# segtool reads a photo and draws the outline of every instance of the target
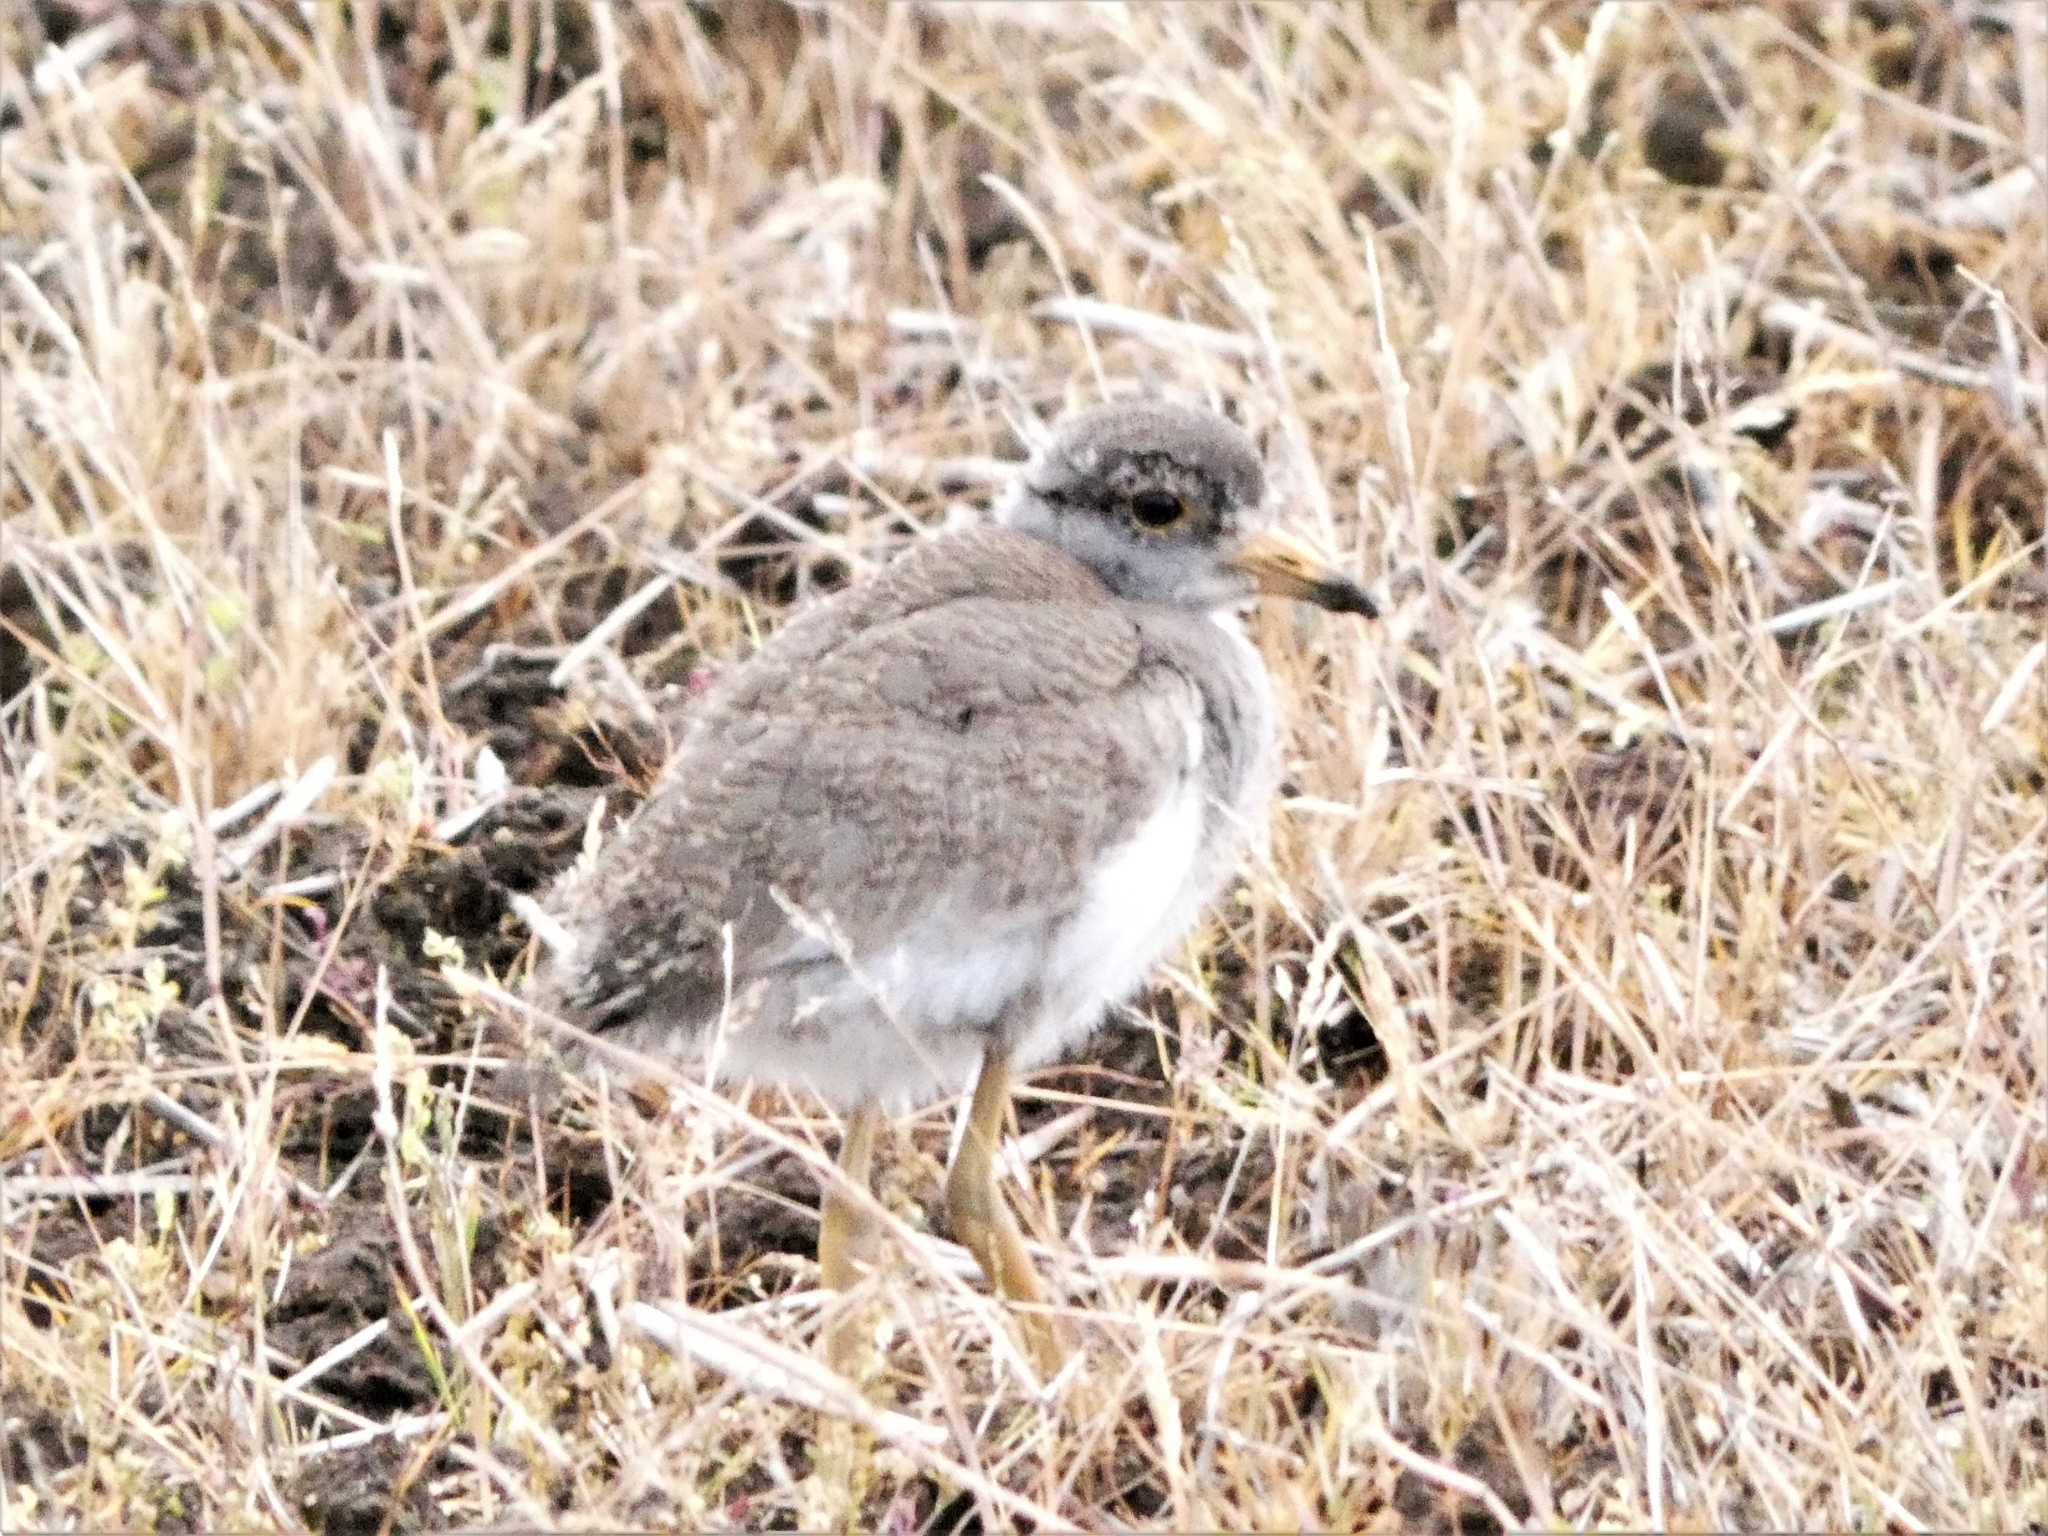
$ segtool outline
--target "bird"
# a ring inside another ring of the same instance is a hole
[[[1244,429],[1206,409],[1143,396],[1087,408],[1060,420],[982,526],[923,538],[882,568],[800,611],[704,695],[649,796],[600,849],[543,899],[556,944],[536,972],[534,1002],[592,1044],[710,1065],[714,1076],[809,1089],[846,1112],[838,1169],[822,1200],[817,1262],[825,1285],[847,1289],[872,1235],[864,1211],[877,1127],[886,1113],[972,1090],[944,1188],[948,1223],[999,1293],[1039,1315],[1046,1297],[994,1176],[1015,1074],[1071,1051],[1190,930],[1259,834],[1278,779],[1272,686],[1239,616],[1255,597],[1278,596],[1369,618],[1377,611],[1365,589],[1273,523],[1260,453]],[[1041,1360],[1057,1363],[1062,1347],[1041,1328],[1031,1338]]]

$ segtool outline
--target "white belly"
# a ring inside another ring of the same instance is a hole
[[[1196,782],[1186,782],[1092,872],[1077,911],[1062,920],[1005,927],[985,913],[953,911],[933,915],[893,947],[869,957],[858,980],[844,973],[805,1002],[818,1021],[814,1028],[740,1024],[717,1039],[710,1052],[718,1076],[807,1085],[845,1104],[871,1097],[896,1107],[964,1091],[973,1082],[992,1023],[1013,1029],[1013,1058],[1020,1068],[1048,1059],[1090,1032],[1109,1005],[1127,997],[1196,917],[1207,893],[1201,861],[1204,803]]]
[[[1019,1066],[1047,1060],[1094,1028],[1105,1008],[1128,997],[1196,918],[1208,892],[1201,872],[1204,804],[1198,780],[1186,780],[1128,839],[1095,869],[1079,910],[1053,933],[1045,976],[1045,1010],[1016,1043]]]

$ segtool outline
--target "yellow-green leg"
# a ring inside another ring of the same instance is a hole
[[[879,1106],[869,1100],[855,1109],[846,1126],[837,1165],[843,1180],[828,1184],[822,1198],[818,1258],[823,1284],[838,1291],[850,1290],[858,1279],[857,1262],[872,1257],[874,1225],[859,1198],[870,1191],[875,1137],[880,1118]],[[856,1315],[843,1315],[832,1324],[827,1333],[827,1359],[842,1373],[856,1363],[860,1326]]]
[[[999,1293],[1011,1300],[1042,1307],[1046,1296],[1025,1250],[1016,1220],[995,1184],[995,1167],[1009,1102],[1010,1064],[1007,1050],[992,1046],[985,1056],[958,1151],[948,1177],[946,1192],[949,1220],[955,1237],[968,1248]],[[1036,1365],[1049,1375],[1058,1368],[1064,1353],[1048,1317],[1035,1312],[1022,1319]]]
[[[863,1200],[871,1188],[874,1145],[881,1116],[878,1105],[869,1100],[859,1105],[847,1120],[837,1163],[840,1177],[826,1184],[821,1202],[818,1259],[823,1284],[842,1293],[852,1290],[860,1279],[859,1265],[874,1258],[876,1229]],[[833,1523],[847,1532],[858,1531],[857,1513],[862,1507],[873,1457],[872,1437],[854,1423],[833,1415],[823,1416],[816,1432],[820,1487],[835,1491],[845,1515]],[[835,1372],[863,1383],[871,1366],[865,1323],[870,1307],[842,1296],[826,1326],[823,1340],[826,1362]]]

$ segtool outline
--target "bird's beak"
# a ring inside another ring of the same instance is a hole
[[[1267,530],[1254,537],[1242,547],[1230,564],[1248,577],[1257,593],[1302,599],[1330,611],[1354,613],[1370,618],[1379,616],[1377,606],[1359,585],[1330,566],[1305,542],[1276,530]]]

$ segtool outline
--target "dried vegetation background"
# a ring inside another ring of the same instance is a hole
[[[0,370],[6,393],[0,598],[0,1466],[7,1528],[839,1527],[2040,1529],[2047,1516],[2048,669],[2043,669],[2048,12],[2033,4],[1106,6],[38,3],[0,17]],[[983,506],[1037,424],[1108,389],[1214,398],[1261,432],[1287,514],[1389,598],[1376,629],[1274,613],[1259,628],[1294,713],[1272,853],[1082,1064],[1037,1074],[1021,1096],[1018,1201],[1086,1347],[1080,1365],[1040,1383],[935,1217],[947,1106],[904,1121],[883,1151],[894,1250],[870,1288],[872,1369],[842,1386],[819,1363],[813,1177],[837,1131],[818,1105],[670,1084],[668,1104],[575,1091],[535,1116],[482,1036],[530,957],[513,908],[642,794],[703,680],[806,598]]]

